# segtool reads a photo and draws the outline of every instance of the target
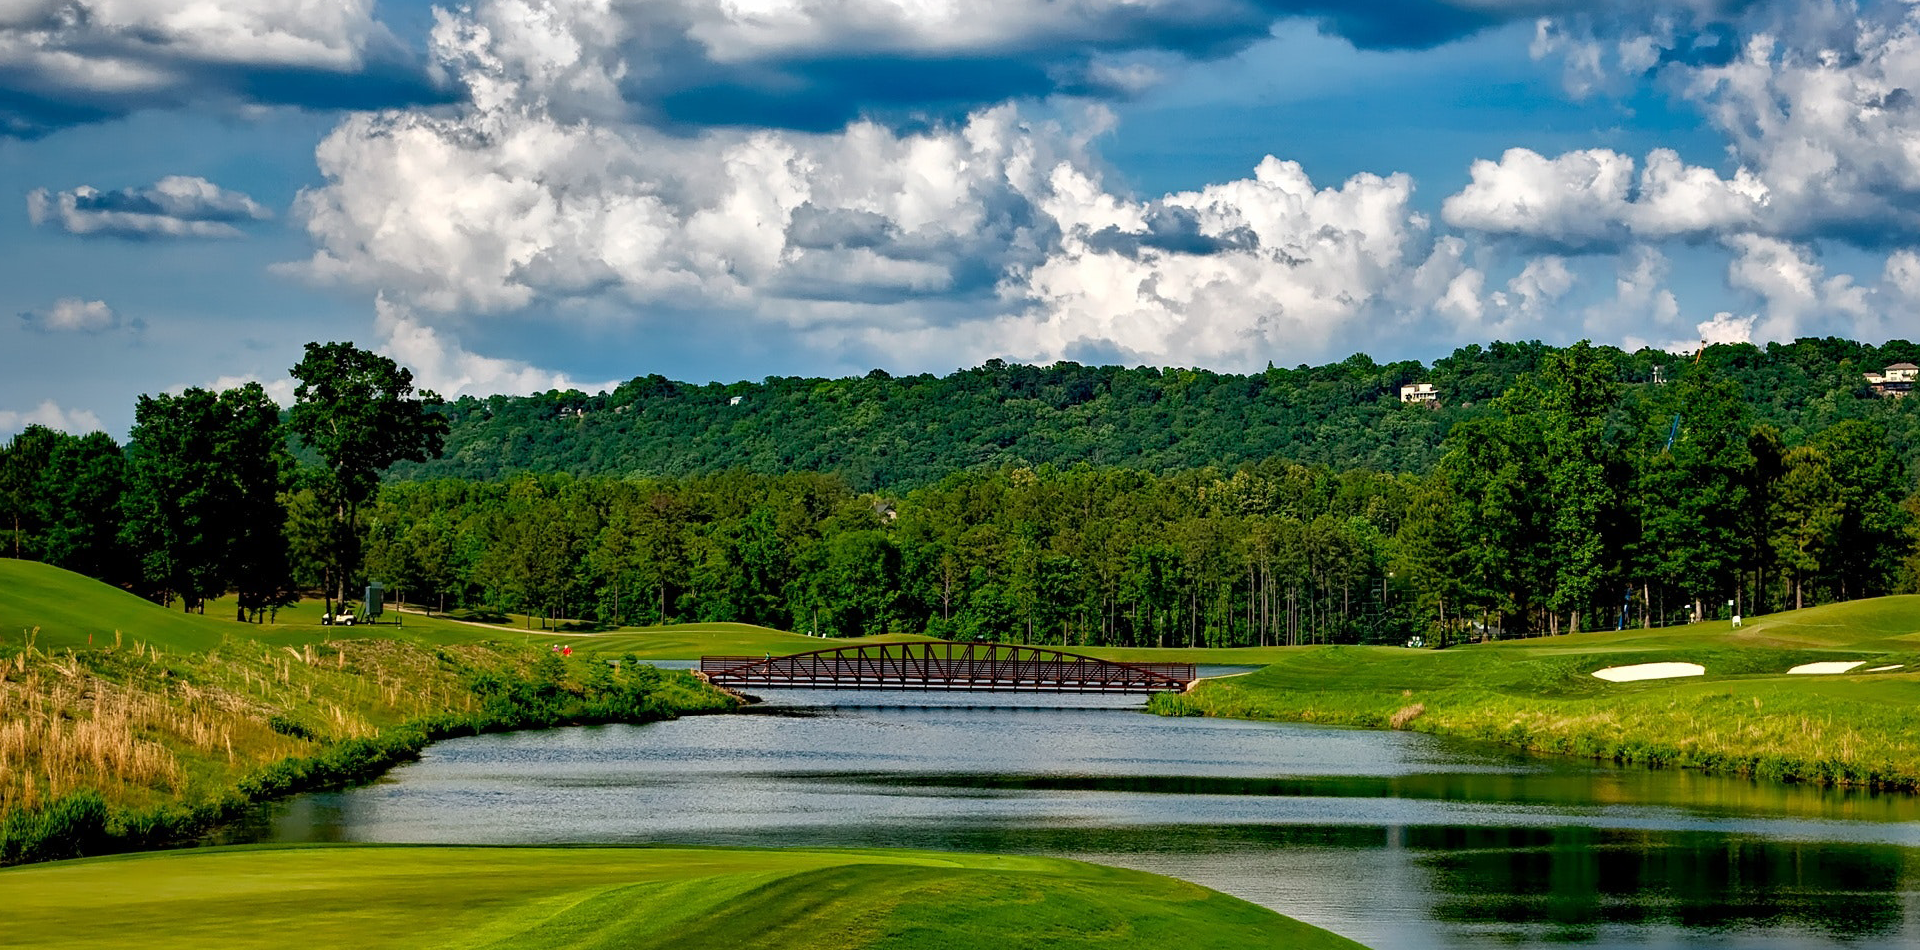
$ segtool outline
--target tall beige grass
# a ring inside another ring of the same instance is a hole
[[[489,667],[505,662],[503,654],[480,647],[453,647],[440,653],[390,641],[351,641],[275,649],[247,641],[231,641],[201,655],[170,655],[148,644],[116,638],[114,647],[82,652],[47,653],[32,646],[0,659],[0,816],[84,788],[97,789],[113,804],[135,806],[194,799],[230,786],[247,771],[314,748],[314,742],[281,734],[268,725],[273,716],[295,721],[321,740],[368,737],[387,725],[436,712],[470,712],[475,704],[458,671],[466,662]]]

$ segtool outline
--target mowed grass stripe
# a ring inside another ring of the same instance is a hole
[[[1058,859],[921,852],[602,848],[321,847],[216,849],[93,859],[0,871],[0,906],[6,906],[8,947],[281,948],[291,941],[308,946],[487,948],[547,948],[703,946],[779,950],[966,950],[1016,947],[1353,948],[1360,945],[1247,902],[1171,878]]]

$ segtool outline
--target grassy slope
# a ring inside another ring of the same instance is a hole
[[[705,655],[777,655],[860,644],[926,640],[918,635],[889,635],[863,638],[823,639],[749,624],[701,623],[625,628],[594,634],[562,635],[526,629],[522,616],[500,625],[478,624],[409,612],[399,616],[400,625],[385,623],[346,630],[319,625],[322,603],[310,600],[279,610],[273,624],[246,624],[235,621],[232,597],[210,603],[204,616],[166,608],[80,575],[35,562],[0,558],[0,647],[23,645],[27,630],[38,628],[35,641],[40,649],[80,649],[112,643],[116,631],[167,650],[206,650],[232,634],[279,646],[297,646],[340,638],[397,638],[442,646],[490,639],[539,644],[565,644],[577,650],[612,656],[632,653],[643,660],[693,660]],[[1182,662],[1263,666],[1299,652],[1300,648],[1181,648],[1067,647],[1072,652],[1127,662]]]
[[[521,681],[541,652],[524,648],[522,636],[443,621],[395,627],[323,627],[310,623],[267,626],[171,611],[76,574],[29,562],[0,560],[0,818],[91,787],[117,810],[218,802],[244,777],[285,758],[318,756],[340,740],[372,738],[404,723],[435,717],[480,715],[484,704],[468,682],[482,670]],[[709,708],[730,702],[682,673],[669,673],[650,689],[673,709]],[[615,677],[597,664],[578,657],[560,667],[568,689],[582,689],[592,676]]]
[[[1299,650],[1258,673],[1202,683],[1186,696],[1159,698],[1154,705],[1161,712],[1301,720],[1379,727],[1390,725],[1498,741],[1538,750],[1643,762],[1716,768],[1782,778],[1920,787],[1920,597],[1908,596],[1823,606],[1760,619],[1735,632],[1723,622],[1669,630],[1587,634],[1471,646],[1435,652],[1389,648],[1333,647]],[[1590,675],[1607,666],[1667,661],[1698,662],[1709,671],[1702,677],[1614,684]],[[1897,672],[1828,676],[1785,676],[1791,666],[1825,660],[1866,661],[1867,666],[1902,664]]]
[[[890,851],[381,847],[322,847],[206,850],[75,861],[0,871],[0,906],[7,907],[6,944],[13,947],[80,948],[135,943],[147,947],[285,947],[288,921],[298,921],[299,941],[310,946],[514,948],[602,947],[911,948],[918,950],[1021,947],[1352,948],[1358,944],[1240,900],[1174,879],[1057,859]]]
[[[439,616],[388,613],[382,620],[401,622],[349,628],[320,626],[321,602],[307,601],[279,610],[272,625],[236,622],[232,597],[209,603],[205,616],[169,609],[84,576],[36,562],[0,558],[0,648],[23,646],[30,631],[39,650],[81,649],[111,645],[117,630],[126,639],[177,652],[206,651],[231,635],[277,646],[299,646],[341,638],[394,639],[441,646],[490,640],[541,645],[564,644],[580,650],[615,656],[631,652],[642,659],[694,659],[707,654],[753,655],[790,653],[863,643],[926,639],[902,635],[826,640],[747,624],[707,623],[624,629],[594,634],[564,635],[524,629],[521,617],[502,625],[468,623]]]
[[[21,647],[33,628],[38,628],[36,643],[42,649],[83,648],[91,642],[97,646],[112,644],[116,630],[169,650],[204,650],[217,646],[224,634],[246,630],[245,624],[161,609],[149,601],[78,574],[32,561],[0,559],[0,646]]]

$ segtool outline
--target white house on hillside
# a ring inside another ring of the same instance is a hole
[[[1863,374],[1867,383],[1877,394],[1885,396],[1903,397],[1912,391],[1917,375],[1920,375],[1920,367],[1910,362],[1901,362],[1887,366],[1882,373],[1867,373]]]
[[[1420,382],[1400,387],[1400,402],[1418,404],[1437,407],[1439,403],[1439,394],[1432,383]]]

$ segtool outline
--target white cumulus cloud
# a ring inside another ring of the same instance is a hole
[[[28,219],[35,225],[53,224],[72,234],[142,238],[166,237],[234,238],[244,233],[234,223],[268,219],[273,214],[246,194],[225,189],[203,178],[191,176],[168,176],[147,187],[103,191],[87,186],[54,193],[42,188],[27,194]]]
[[[1502,236],[1512,236],[1576,248],[1625,242],[1705,237],[1755,226],[1768,202],[1770,189],[1744,168],[1727,180],[1708,168],[1686,165],[1672,149],[1654,149],[1636,177],[1634,158],[1606,149],[1577,150],[1550,159],[1524,147],[1507,150],[1499,161],[1477,160],[1471,166],[1472,183],[1443,202],[1442,217],[1451,226]]]
[[[454,337],[418,320],[407,308],[382,299],[377,302],[376,328],[385,338],[376,350],[412,370],[416,387],[449,398],[465,394],[522,394],[573,389],[596,393],[614,388],[616,381],[582,382],[565,374],[543,370],[521,361],[482,356],[465,350]]]
[[[1762,308],[1752,329],[1752,338],[1760,340],[1790,340],[1803,335],[1860,335],[1879,319],[1867,287],[1858,284],[1850,274],[1829,275],[1808,248],[1770,237],[1739,235],[1728,240],[1734,255],[1729,267],[1728,282],[1735,290],[1749,294],[1760,302]]]
[[[62,298],[49,307],[41,310],[25,312],[19,315],[29,328],[41,333],[78,333],[95,334],[128,327],[138,328],[136,323],[125,320],[103,301],[78,298]]]
[[[1279,354],[1321,352],[1334,339],[1411,301],[1416,271],[1433,253],[1428,221],[1408,207],[1413,183],[1405,176],[1356,175],[1338,187],[1317,188],[1298,164],[1267,157],[1250,177],[1140,203],[1119,199],[1078,169],[1057,169],[1051,192],[1039,206],[1063,231],[1059,245],[1016,286],[1031,308],[1001,331],[1020,331],[1029,351],[1018,355],[1054,358],[1115,347],[1130,356],[1185,363],[1250,366]]]
[[[82,434],[103,429],[100,420],[93,411],[81,409],[64,409],[49,399],[30,409],[22,410],[0,409],[0,435],[10,435],[21,431],[30,425],[39,425],[74,434]]]
[[[375,0],[330,0],[324,3],[271,0],[12,0],[0,8],[0,87],[11,93],[0,105],[0,134],[35,135],[71,122],[122,114],[139,108],[175,106],[194,101],[300,101],[303,97],[338,98],[340,91],[313,88],[325,78],[336,86],[372,69],[386,70],[388,83],[407,70],[399,42],[375,17]],[[252,81],[270,75],[286,80],[277,84]]]

